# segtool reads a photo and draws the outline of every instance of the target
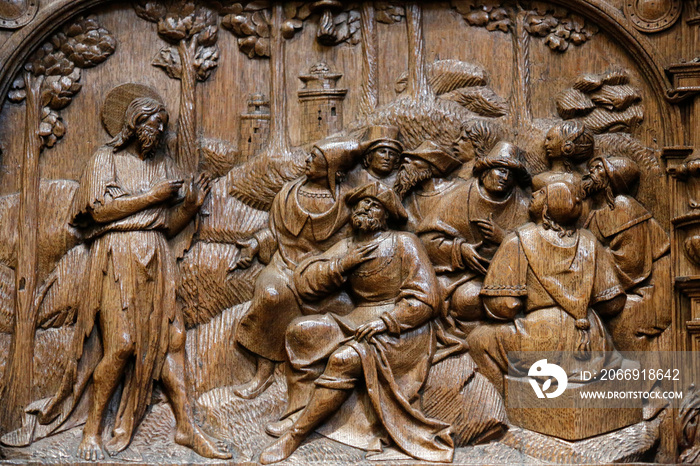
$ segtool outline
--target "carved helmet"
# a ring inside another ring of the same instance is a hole
[[[403,146],[399,139],[399,130],[396,126],[375,125],[368,128],[364,136],[363,145],[367,146],[364,152],[366,153],[379,147],[387,147],[392,149],[399,153],[403,152]]]
[[[597,157],[591,161],[591,164],[598,160],[602,162],[614,194],[626,194],[634,196],[636,194],[640,178],[640,171],[637,163],[630,159],[625,157]]]
[[[506,168],[512,171],[515,175],[519,185],[523,187],[528,187],[531,183],[531,177],[522,161],[520,149],[514,145],[504,141],[499,141],[486,156],[476,160],[473,170],[473,176],[477,178],[483,173],[490,169],[499,167]]]
[[[354,166],[361,152],[361,147],[359,143],[356,139],[340,137],[330,137],[314,143],[314,148],[318,149],[325,158],[327,165],[327,176],[330,190],[335,198],[335,192],[337,180],[337,174],[346,172]]]
[[[571,224],[580,217],[582,210],[582,198],[578,189],[568,182],[562,181],[557,181],[546,186],[542,189],[546,190],[546,211],[550,219],[562,225]]]
[[[429,163],[438,170],[440,177],[448,174],[455,170],[462,162],[451,155],[436,143],[430,140],[426,140],[417,148],[411,151],[405,151],[402,155],[424,160]]]
[[[346,198],[346,203],[351,207],[361,200],[367,197],[375,199],[383,205],[390,217],[402,221],[406,220],[408,216],[398,196],[395,191],[378,182],[372,182],[356,188],[349,193]]]

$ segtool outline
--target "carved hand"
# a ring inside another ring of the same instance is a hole
[[[151,189],[149,193],[154,203],[160,203],[165,202],[177,196],[178,193],[183,184],[183,180],[166,180],[159,183]]]
[[[493,216],[490,212],[487,219],[479,219],[474,221],[479,229],[480,229],[486,240],[496,245],[501,244],[505,236],[505,230],[503,229],[493,221]]]
[[[369,243],[356,247],[346,255],[340,259],[340,266],[343,272],[349,271],[369,260],[375,257],[371,254],[378,248],[378,243]]]
[[[356,340],[369,339],[377,334],[383,333],[387,331],[387,327],[384,321],[380,319],[378,319],[362,325],[356,330],[355,337]]]
[[[488,266],[490,265],[490,261],[479,254],[476,249],[482,245],[482,241],[476,244],[462,243],[461,250],[462,256],[468,267],[473,270],[486,276]]]
[[[185,187],[184,205],[187,207],[200,208],[211,189],[211,177],[205,173],[201,173],[195,181],[192,177],[189,182]]]
[[[240,252],[238,260],[233,264],[229,266],[229,272],[232,272],[237,269],[245,269],[249,267],[259,251],[260,247],[259,243],[255,237],[251,237],[243,240],[236,241],[236,245],[239,247]]]

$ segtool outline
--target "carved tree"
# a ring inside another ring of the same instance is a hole
[[[270,136],[266,146],[247,171],[238,171],[229,173],[231,193],[242,201],[256,208],[267,210],[283,183],[297,176],[300,172],[303,160],[292,151],[288,132],[287,115],[285,64],[285,39],[291,39],[303,26],[303,22],[311,13],[305,2],[291,2],[284,5],[278,1],[254,1],[245,3],[236,3],[230,8],[234,11],[226,15],[221,25],[238,37],[239,49],[251,58],[270,58],[270,81],[271,109]]]
[[[39,161],[42,150],[52,147],[65,134],[66,128],[58,112],[69,104],[80,89],[81,69],[91,68],[105,61],[115,51],[116,41],[110,32],[100,26],[93,17],[79,19],[63,28],[53,36],[29,58],[20,77],[15,80],[7,98],[16,103],[25,101],[25,128],[24,155],[21,166],[19,208],[18,259],[16,270],[16,291],[14,328],[11,347],[1,393],[3,414],[3,420],[18,419],[18,414],[30,401],[32,382],[35,331],[37,320],[37,311],[34,303],[37,286],[39,199],[39,186],[40,182]]]
[[[199,149],[197,139],[196,114],[196,85],[198,81],[206,81],[218,64],[219,50],[216,44],[218,36],[217,15],[210,9],[195,1],[185,0],[157,1],[139,0],[133,5],[138,16],[148,21],[157,23],[158,35],[171,45],[162,48],[154,60],[153,65],[163,69],[170,78],[180,80],[180,100],[177,137],[177,163],[187,173],[195,173],[199,165]]]
[[[571,44],[578,46],[589,40],[598,31],[596,26],[585,22],[583,18],[570,12],[566,9],[538,1],[507,3],[501,0],[452,0],[451,4],[470,26],[483,27],[490,31],[499,31],[512,34],[514,54],[514,69],[513,78],[515,91],[510,101],[511,113],[516,127],[529,127],[532,121],[530,93],[530,44],[531,36],[544,37],[546,45],[555,52],[565,52]]]

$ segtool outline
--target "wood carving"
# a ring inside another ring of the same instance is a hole
[[[696,2],[594,0],[324,1],[114,0],[0,1],[0,29],[18,28],[0,33],[0,89],[7,97],[0,114],[0,456],[10,462],[149,464],[433,464],[613,463],[700,464],[697,355],[700,350],[700,160],[698,127]],[[591,393],[637,393],[635,399],[584,399]]]

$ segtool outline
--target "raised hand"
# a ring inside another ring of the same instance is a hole
[[[238,260],[236,262],[229,266],[229,272],[232,272],[237,269],[245,269],[249,267],[259,251],[260,247],[259,243],[256,238],[252,237],[246,239],[237,241],[236,242],[240,252]]]
[[[176,197],[184,182],[180,179],[176,180],[166,180],[159,183],[151,189],[149,193],[155,203],[159,203],[168,201]]]
[[[490,265],[490,261],[479,254],[476,249],[482,245],[482,241],[476,244],[462,243],[461,250],[462,256],[469,268],[486,276],[488,266]]]
[[[490,242],[497,245],[501,244],[505,236],[505,231],[493,221],[493,216],[490,212],[487,219],[480,219],[474,220],[477,226],[483,234],[485,239]]]
[[[377,243],[369,243],[356,247],[352,250],[340,260],[340,265],[343,271],[346,272],[351,270],[365,262],[374,258],[372,254],[377,248],[379,244]]]
[[[210,175],[202,172],[195,181],[194,178],[190,178],[189,183],[185,187],[185,191],[184,202],[186,206],[200,208],[209,192],[210,192],[212,179]]]

